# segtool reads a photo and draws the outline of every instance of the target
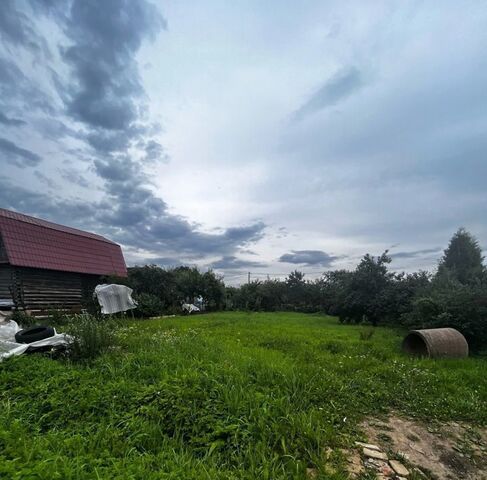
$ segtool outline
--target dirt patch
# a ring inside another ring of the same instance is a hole
[[[400,457],[417,474],[424,473],[423,477],[438,480],[487,480],[487,429],[479,429],[466,424],[451,422],[442,424],[434,423],[426,425],[415,420],[392,414],[383,419],[369,419],[362,423],[361,427],[365,434],[368,442],[379,445],[389,454],[389,458]]]

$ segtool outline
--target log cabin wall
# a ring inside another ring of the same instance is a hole
[[[15,285],[14,274],[14,270],[10,265],[6,264],[0,264],[0,299],[5,300],[12,300],[12,289]]]
[[[8,262],[8,258],[7,254],[3,241],[1,234],[0,236],[0,263],[6,263]]]
[[[94,288],[99,281],[99,276],[68,272],[30,268],[16,268],[16,279],[20,293],[20,297],[19,306],[27,310],[38,312],[46,312],[52,309],[58,309],[76,311],[80,311],[87,297],[92,294]]]

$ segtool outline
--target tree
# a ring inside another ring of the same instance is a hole
[[[476,239],[464,229],[460,228],[452,237],[440,262],[437,273],[428,287],[419,293],[412,303],[410,310],[402,315],[404,322],[412,327],[422,328],[454,327],[465,335],[471,349],[475,351],[485,350],[487,343],[487,285],[482,253],[481,249]]]
[[[200,292],[207,304],[206,306],[208,310],[219,310],[223,308],[225,304],[225,286],[221,277],[216,275],[212,270],[209,270],[202,275],[202,291]]]
[[[394,274],[392,281],[388,285],[384,292],[383,297],[384,314],[383,318],[387,323],[394,324],[402,323],[403,319],[401,317],[406,314],[411,310],[413,303],[417,297],[425,293],[430,285],[430,280],[431,276],[427,271],[421,271],[407,274],[403,272],[398,274]]]
[[[326,312],[331,315],[338,315],[342,321],[344,318],[343,314],[346,304],[346,298],[350,290],[350,284],[354,273],[346,270],[336,270],[334,271],[329,271],[324,273],[322,278],[320,281],[322,288],[323,305]]]
[[[485,273],[485,268],[483,264],[483,258],[481,249],[476,238],[463,228],[459,228],[450,241],[440,262],[437,274],[437,279],[450,279],[459,282],[464,285],[474,283],[481,281]]]
[[[344,319],[357,323],[363,320],[370,321],[374,326],[387,315],[387,305],[385,293],[395,275],[387,271],[387,266],[391,261],[387,250],[377,258],[368,254],[365,255],[353,273],[349,286],[349,292],[345,300],[344,310],[342,313]]]
[[[306,283],[304,279],[305,274],[297,270],[293,271],[293,273],[292,271],[286,279],[286,284],[291,288],[301,288]]]
[[[298,309],[306,305],[306,301],[305,297],[307,284],[304,278],[305,274],[297,270],[295,270],[289,274],[285,281],[287,288],[287,295],[290,308]]]

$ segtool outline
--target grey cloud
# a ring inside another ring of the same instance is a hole
[[[61,15],[63,15],[67,5],[71,3],[71,0],[29,0],[31,5],[37,13],[54,13]]]
[[[332,265],[334,261],[338,259],[339,257],[331,255],[323,251],[317,250],[294,250],[290,253],[283,254],[278,261],[284,263],[300,264],[310,266],[317,266],[328,267]]]
[[[0,137],[0,150],[1,158],[6,162],[22,168],[29,166],[35,166],[39,164],[42,160],[40,156],[34,153],[29,150],[19,147],[11,141]]]
[[[26,124],[26,122],[22,120],[14,118],[10,118],[5,115],[1,112],[0,113],[0,123],[1,123],[8,126],[21,126]]]
[[[107,181],[107,187],[111,188],[115,187],[114,193],[116,193],[116,188],[120,185],[110,185],[114,182],[120,182],[131,183],[134,189],[146,179],[137,163],[128,157],[123,155],[118,156],[108,155],[104,159],[99,158],[94,160],[94,168],[96,173],[103,179]]]
[[[244,227],[238,227],[230,228],[226,230],[225,235],[230,241],[241,242],[248,242],[250,241],[255,242],[259,240],[263,237],[263,231],[266,225],[262,222],[258,222],[254,224]]]
[[[180,216],[170,213],[164,200],[156,196],[148,187],[149,180],[142,172],[139,164],[127,156],[107,156],[104,160],[98,159],[94,162],[96,172],[104,181],[110,208],[105,208],[102,217],[104,223],[123,229],[117,236],[125,244],[158,252],[170,251],[180,254],[192,255],[199,258],[207,254],[221,254],[232,253],[235,249],[255,242],[263,237],[265,226],[261,221],[247,226],[229,228],[221,233],[211,234],[199,232],[196,226]]]
[[[66,168],[60,170],[60,175],[61,173],[62,178],[69,182],[69,183],[78,185],[85,188],[89,188],[90,186],[89,182],[83,174],[73,168]]]
[[[1,4],[0,27],[0,38],[5,42],[17,46],[21,46],[37,53],[42,50],[47,53],[47,46],[44,40],[37,33],[29,17],[24,12],[17,8],[20,2],[13,0],[2,0]]]
[[[118,209],[110,219],[112,224],[121,225],[125,223],[128,227],[120,234],[120,238],[128,244],[156,252],[160,251],[172,252],[179,255],[183,254],[195,258],[202,258],[206,255],[225,254],[230,254],[238,248],[256,241],[255,238],[263,236],[264,225],[259,223],[249,226],[229,229],[220,234],[208,234],[197,231],[194,226],[182,217],[168,214],[162,201],[158,213],[156,204],[149,207]],[[237,231],[241,233],[237,236],[233,235]],[[151,216],[150,210],[154,211]]]
[[[114,0],[106,0],[102,2],[95,0],[75,0],[71,8],[70,17],[65,30],[73,45],[64,50],[63,57],[73,70],[75,83],[67,86],[68,110],[73,117],[96,129],[119,130],[127,129],[137,119],[138,111],[135,101],[144,94],[140,82],[135,56],[144,38],[154,36],[166,23],[156,8],[146,1]]]
[[[435,248],[418,250],[410,251],[399,252],[390,254],[390,257],[394,259],[410,259],[420,257],[426,255],[433,254],[437,254],[441,251],[441,247],[437,247]]]
[[[96,159],[94,163],[95,171],[105,182],[107,197],[99,206],[96,218],[109,231],[111,236],[126,245],[158,253],[170,252],[179,255],[184,254],[199,258],[207,254],[230,254],[240,247],[257,241],[264,236],[265,225],[261,222],[246,226],[230,228],[218,234],[210,234],[199,232],[195,226],[183,217],[170,213],[164,200],[155,196],[146,185],[147,179],[141,172],[138,164],[127,156],[109,156],[104,160]]]
[[[0,105],[3,109],[8,106],[30,112],[36,109],[52,116],[55,112],[55,103],[51,97],[45,92],[40,90],[33,81],[26,77],[20,68],[11,60],[4,57],[0,57]]]
[[[19,82],[23,80],[24,76],[20,69],[11,61],[5,58],[0,58],[0,93],[2,93],[2,97],[6,95],[12,96],[13,95],[17,96],[17,89]]]
[[[455,139],[454,144],[446,141],[439,152],[429,162],[425,162],[415,168],[415,172],[409,172],[410,177],[416,176],[418,178],[430,178],[442,183],[449,192],[467,191],[472,192],[474,191],[485,192],[485,178],[487,178],[487,141],[484,134],[479,134],[475,135],[468,133],[463,139]]]
[[[166,268],[171,268],[184,265],[184,262],[178,260],[173,257],[157,257],[153,258],[148,258],[143,261],[143,264],[151,265],[155,265]]]
[[[70,40],[71,45],[61,50],[62,58],[70,68],[71,76],[67,79],[56,74],[50,76],[65,106],[64,111],[70,118],[83,123],[84,131],[73,131],[59,120],[49,137],[71,136],[84,143],[85,147],[77,147],[66,151],[74,161],[89,161],[89,167],[103,182],[102,199],[97,201],[68,198],[62,199],[21,188],[5,182],[0,197],[4,206],[40,216],[102,233],[128,247],[149,252],[163,259],[176,258],[202,258],[206,255],[231,256],[240,248],[250,245],[263,237],[265,226],[262,222],[227,229],[217,233],[205,233],[198,230],[198,226],[184,218],[169,212],[167,204],[150,189],[150,179],[144,172],[141,164],[126,154],[129,147],[138,147],[144,155],[143,161],[167,160],[163,145],[148,137],[160,133],[160,125],[152,123],[144,124],[145,94],[141,85],[135,56],[143,40],[156,34],[164,25],[164,20],[152,4],[145,1],[113,0],[75,0],[70,9],[53,8],[54,3],[37,0],[31,0],[39,13],[52,13]],[[35,81],[27,78],[16,65],[5,59],[0,59],[0,93],[19,96],[33,88]],[[65,168],[60,170],[62,178],[80,185],[87,185],[76,169]],[[36,155],[6,142],[3,147],[22,155],[24,160],[37,161]],[[54,108],[52,117],[60,119],[60,112]],[[42,121],[38,120],[35,126],[42,132]]]
[[[160,160],[164,161],[168,161],[169,158],[164,148],[161,144],[154,140],[149,140],[144,146],[145,151],[145,155],[144,160],[151,162]]]
[[[238,270],[244,268],[252,268],[267,267],[267,264],[261,262],[253,261],[242,259],[232,255],[228,255],[223,257],[216,261],[210,264],[210,267],[214,269],[225,270]]]
[[[98,230],[101,234],[100,228],[94,228],[96,225],[95,220],[99,205],[86,203],[85,201],[78,199],[64,199],[48,194],[32,191],[19,185],[13,183],[4,178],[0,178],[0,204],[4,208],[18,211],[75,227]]]
[[[249,255],[256,255],[254,256],[259,255],[256,252],[250,249],[241,249],[240,252],[241,253]]]
[[[66,137],[70,137],[75,138],[81,140],[85,138],[82,133],[72,128],[62,121],[57,119],[52,116],[47,116],[35,119],[30,123],[34,124],[43,137],[48,138],[55,141],[58,141]]]
[[[125,150],[129,146],[130,136],[126,131],[102,131],[92,131],[86,137],[89,144],[100,153],[119,152]]]
[[[49,177],[44,174],[40,171],[39,170],[35,170],[34,172],[37,178],[46,185],[50,188],[53,189],[58,187],[56,183]]]
[[[206,255],[230,255],[241,246],[247,245],[262,237],[265,226],[261,222],[249,226],[230,228],[219,234],[208,234],[197,231],[186,219],[168,213],[166,204],[161,200],[154,197],[151,193],[140,188],[130,189],[114,203],[110,201],[92,202],[74,198],[62,199],[52,195],[33,192],[0,178],[0,203],[4,207],[43,217],[80,228],[84,228],[103,234],[124,245],[164,255],[164,258],[177,258],[181,255],[196,258],[202,258]]]
[[[351,67],[339,71],[330,79],[317,91],[294,113],[294,120],[300,120],[311,114],[327,108],[336,104],[340,101],[346,98],[363,87],[364,83],[363,75],[360,70],[355,67]]]

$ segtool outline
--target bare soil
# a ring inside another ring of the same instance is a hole
[[[387,417],[379,419],[367,419],[361,426],[368,442],[378,445],[389,455],[389,459],[399,458],[417,475],[436,480],[487,480],[487,429],[477,428],[467,424],[456,422],[441,423],[433,422],[427,424],[392,413]]]

